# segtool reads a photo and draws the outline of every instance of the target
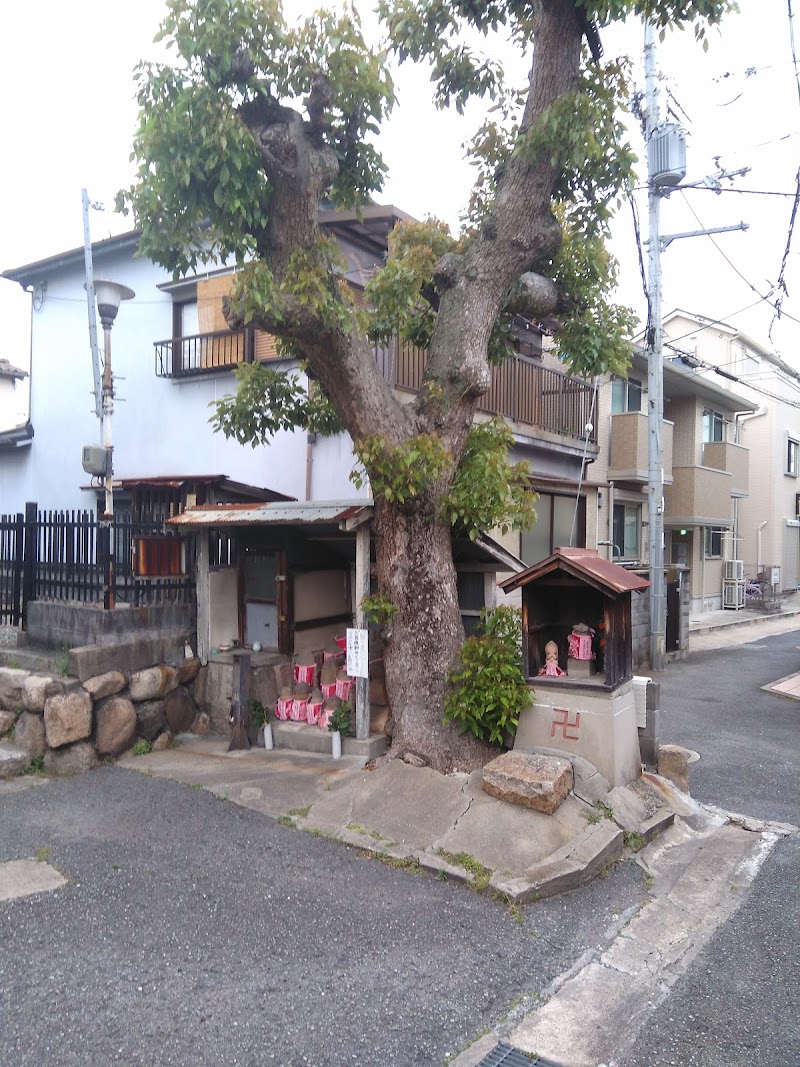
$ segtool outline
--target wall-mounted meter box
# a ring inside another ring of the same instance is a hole
[[[95,476],[102,476],[106,474],[107,468],[107,451],[104,447],[95,445],[87,445],[82,447],[82,468],[89,474]]]
[[[686,175],[686,135],[681,127],[673,123],[666,123],[654,130],[648,144],[648,161],[650,178],[656,187],[671,187],[680,183]]]

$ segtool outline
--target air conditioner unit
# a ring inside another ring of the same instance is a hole
[[[744,577],[744,565],[743,560],[726,560],[724,563],[724,581],[743,581]]]
[[[723,607],[727,609],[736,609],[743,608],[745,604],[745,592],[744,585],[734,582],[725,582],[723,588]]]
[[[95,476],[105,476],[107,469],[108,452],[103,446],[87,445],[82,447],[82,468],[89,474]]]

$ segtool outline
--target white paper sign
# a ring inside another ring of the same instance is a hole
[[[351,677],[368,678],[368,630],[347,628],[346,633],[346,666],[347,674]]]

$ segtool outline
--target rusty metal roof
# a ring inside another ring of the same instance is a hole
[[[357,517],[368,518],[373,512],[372,502],[363,500],[355,500],[314,502],[296,501],[279,501],[256,504],[230,504],[208,505],[188,508],[181,514],[169,520],[169,524],[189,528],[214,528],[222,526],[243,526],[266,525],[342,523]]]
[[[584,580],[612,596],[631,591],[641,591],[649,586],[649,582],[624,568],[601,557],[596,550],[581,548],[557,548],[551,556],[502,582],[500,586],[507,593],[526,585],[556,571],[562,571]]]

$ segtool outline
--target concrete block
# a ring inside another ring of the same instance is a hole
[[[547,814],[552,814],[564,800],[572,787],[573,775],[571,762],[563,757],[545,755],[537,753],[506,752],[486,765],[483,770],[483,790],[490,795],[509,803],[516,804]]]

